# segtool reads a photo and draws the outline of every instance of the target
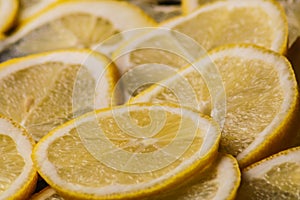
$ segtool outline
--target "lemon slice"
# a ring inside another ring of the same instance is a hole
[[[30,199],[31,200],[63,200],[63,198],[58,194],[57,194],[55,190],[48,186],[38,193],[33,195]]]
[[[63,1],[52,5],[21,25],[17,30],[0,45],[0,50],[4,51],[1,56],[0,60],[6,60],[9,58],[40,52],[59,49],[72,48],[96,48],[98,44],[104,41],[113,35],[125,30],[141,27],[150,26],[154,26],[155,22],[140,9],[126,2],[110,1],[102,1],[92,0],[88,1],[80,0],[74,0],[72,1]],[[124,39],[120,33],[115,39],[103,44],[103,51],[109,52]]]
[[[259,162],[252,165],[243,170],[242,175],[243,180],[236,199],[241,199],[245,200],[250,199],[256,200],[257,199],[299,199],[300,197],[300,147],[297,147],[283,151]]]
[[[177,70],[195,61],[209,50],[221,45],[230,44],[239,44],[244,43],[257,45],[278,52],[282,54],[286,51],[287,45],[288,30],[287,21],[283,8],[276,2],[264,0],[242,1],[232,0],[228,1],[219,1],[208,4],[188,15],[174,18],[163,23],[156,29],[150,29],[146,33],[146,29],[140,30],[135,30],[135,32],[145,31],[138,36],[123,43],[113,54],[113,59],[122,75],[125,75],[129,78],[123,80],[125,95],[132,95],[136,84],[142,82],[146,79],[151,79],[151,81],[161,80],[170,76],[169,69]],[[156,69],[152,72],[151,67],[152,64],[161,65],[162,74]],[[131,70],[138,67],[146,69],[140,70]],[[136,94],[143,90],[142,88],[135,92]]]
[[[291,66],[287,59],[279,54],[256,47],[248,45],[231,45],[218,48],[191,65],[180,71],[175,75],[149,88],[130,100],[129,103],[144,102],[171,102],[195,109],[210,115],[217,121],[224,119],[223,115],[225,111],[225,120],[222,132],[221,146],[221,150],[237,157],[240,165],[244,167],[269,155],[280,150],[289,143],[293,139],[296,132],[296,124],[298,109],[298,86]],[[225,105],[217,102],[222,100],[223,92],[220,82],[215,81],[219,74],[222,78],[222,83],[225,89],[226,102]],[[214,65],[218,71],[214,70]]]
[[[228,1],[218,1],[205,5],[189,15],[177,18],[166,23],[163,26],[183,33],[195,39],[205,49],[210,50],[215,47],[226,44],[236,44],[241,43],[254,44],[280,53],[284,53],[287,47],[288,29],[286,16],[284,10],[278,2],[266,0],[255,0],[247,1],[232,0]]]
[[[22,127],[8,119],[0,115],[0,151],[1,155],[0,162],[0,186],[0,199],[7,199],[11,200],[16,199],[27,199],[32,192],[35,188],[36,183],[37,179],[37,174],[33,166],[31,158],[31,154],[34,144],[34,142],[26,131]]]
[[[16,19],[18,11],[18,5],[19,5],[17,0],[0,0],[0,34],[5,32],[9,30],[12,26],[14,22]]]
[[[236,194],[240,183],[241,177],[239,167],[236,159],[229,155],[224,154],[220,154],[217,159],[209,169],[203,173],[197,174],[190,180],[178,189],[169,191],[166,191],[159,196],[148,199],[163,200],[193,200],[200,199],[211,200],[224,199],[231,200],[235,199]]]
[[[113,87],[117,80],[117,72],[115,66],[104,56],[98,53],[87,50],[65,50],[46,53],[38,54],[11,60],[0,64],[0,113],[12,118],[25,127],[35,140],[38,140],[53,128],[76,116],[95,109],[105,107],[116,104],[118,100],[116,95],[113,98]]]
[[[44,9],[53,3],[57,2],[62,0],[21,0],[19,1],[20,3],[20,21],[23,21],[31,17],[37,13]]]
[[[62,197],[72,199],[118,199],[141,198],[171,188],[196,172],[200,171],[214,160],[217,155],[218,145],[220,134],[217,124],[196,112],[171,105],[138,104],[126,106],[114,107],[90,113],[69,122],[57,128],[46,136],[36,145],[33,155],[34,163],[40,174]]]
[[[169,200],[179,200],[202,199],[208,200],[211,199],[234,199],[239,186],[241,180],[239,167],[237,162],[235,158],[230,155],[226,154],[220,154],[217,159],[217,160],[213,162],[211,167],[204,172],[196,175],[189,180],[185,181],[181,187],[176,189],[167,190],[162,194],[156,196],[152,196],[145,199],[161,200],[159,199]],[[55,190],[50,187],[48,187],[38,193],[34,195],[30,200],[58,200],[63,199]]]

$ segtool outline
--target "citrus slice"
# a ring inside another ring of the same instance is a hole
[[[196,175],[190,180],[178,189],[163,192],[162,194],[154,198],[152,197],[148,199],[163,200],[194,200],[198,199],[213,200],[221,199],[232,200],[235,198],[241,179],[240,174],[240,170],[236,159],[229,155],[224,154],[220,154],[217,159],[209,169],[203,173]]]
[[[104,41],[113,35],[125,30],[141,27],[150,26],[154,26],[155,22],[140,9],[126,2],[112,1],[103,1],[91,0],[87,1],[81,0],[71,0],[69,1],[63,1],[53,4],[29,20],[19,26],[17,30],[0,45],[3,52],[0,60],[7,60],[8,58],[52,50],[70,48],[96,48],[98,44]],[[115,39],[103,44],[103,48],[108,51],[124,39],[120,33]]]
[[[65,50],[38,54],[10,60],[0,64],[0,113],[10,117],[25,127],[35,140],[38,140],[53,128],[74,117],[97,108],[106,107],[117,103],[117,96],[113,97],[113,87],[117,80],[117,72],[115,67],[104,55],[88,50]]]
[[[269,0],[255,0],[247,1],[232,0],[228,1],[217,1],[201,7],[191,14],[175,19],[163,24],[163,26],[183,33],[195,39],[205,49],[210,50],[215,47],[226,44],[236,44],[241,43],[254,44],[280,53],[284,53],[287,47],[288,29],[286,16],[284,10],[279,3]]]
[[[263,160],[248,167],[242,171],[242,183],[240,188],[238,192],[237,199],[247,200],[266,199],[299,199],[300,197],[300,147],[290,149],[286,150],[279,153],[271,156]]]
[[[170,69],[177,70],[195,61],[209,50],[221,45],[247,43],[267,48],[280,53],[284,53],[287,47],[287,40],[288,30],[286,17],[283,9],[278,3],[267,0],[242,1],[234,0],[228,1],[219,1],[208,4],[188,15],[174,18],[163,23],[157,28],[150,29],[146,33],[146,29],[134,31],[145,32],[139,34],[139,37],[135,37],[123,43],[113,54],[113,59],[117,65],[120,72],[128,77],[123,79],[124,89],[125,95],[131,95],[137,83],[144,82],[146,78],[151,80],[152,82],[160,78],[161,80],[170,76],[166,69]],[[156,69],[153,71],[150,66],[154,64],[161,65],[162,74]],[[137,70],[130,70],[138,67],[145,69]],[[144,88],[141,89],[134,93],[138,93]]]
[[[224,119],[223,113],[225,112],[225,120],[222,132],[221,145],[221,150],[237,157],[239,164],[244,167],[278,151],[287,146],[293,139],[296,132],[296,124],[298,109],[298,91],[297,84],[294,73],[290,64],[285,57],[273,52],[249,45],[231,45],[218,48],[191,65],[180,71],[175,75],[149,88],[130,100],[129,103],[144,102],[171,102],[195,109],[210,115],[217,121]],[[224,107],[216,107],[215,105],[223,106],[217,102],[223,99],[221,87],[214,77],[221,76],[225,90],[226,102]],[[214,65],[217,69],[217,73],[214,69]]]
[[[17,16],[18,10],[18,5],[19,5],[17,0],[0,0],[0,34],[5,32],[9,30],[12,26]]]
[[[58,194],[57,193],[55,190],[48,186],[38,193],[33,195],[30,199],[31,200],[63,200],[63,198]]]
[[[154,196],[149,197],[149,199],[158,200],[162,199],[167,200],[178,200],[203,199],[207,200],[212,199],[228,199],[226,200],[234,199],[241,180],[239,167],[237,162],[235,158],[230,155],[226,154],[220,154],[217,159],[217,160],[213,162],[211,167],[204,172],[196,175],[189,180],[185,181],[183,185],[179,188],[165,191],[161,194]],[[64,200],[55,190],[50,187],[48,187],[38,193],[34,195],[30,200]]]
[[[49,5],[58,1],[61,1],[59,0],[20,0],[20,20],[23,21],[31,17],[42,10],[49,6]]]
[[[0,199],[7,199],[11,200],[16,199],[24,199],[28,198],[35,188],[36,183],[37,179],[37,173],[33,166],[31,155],[34,144],[34,142],[26,131],[22,127],[8,119],[0,115],[0,151],[1,155],[0,162],[0,186]]]
[[[118,199],[141,198],[160,192],[172,187],[201,170],[216,158],[220,134],[217,124],[208,118],[196,112],[167,104],[135,104],[137,105],[122,106],[104,109],[84,115],[65,124],[55,129],[40,141],[36,146],[33,153],[33,159],[36,167],[41,176],[63,197],[69,199]]]

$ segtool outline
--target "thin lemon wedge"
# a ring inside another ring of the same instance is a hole
[[[208,55],[201,58],[196,62],[182,70],[173,76],[154,85],[128,101],[129,103],[144,102],[171,102],[195,109],[210,115],[223,126],[221,144],[221,150],[235,156],[242,168],[246,166],[283,149],[290,145],[296,134],[299,105],[299,99],[298,88],[295,76],[291,66],[287,59],[279,54],[264,49],[249,45],[231,45],[218,48],[208,53]],[[218,81],[219,75],[223,81]]]
[[[13,200],[23,199],[27,199],[31,194],[34,191],[37,180],[37,173],[33,165],[31,158],[32,149],[35,144],[33,140],[26,130],[16,123],[5,117],[0,116],[0,151],[1,155],[0,162],[0,199]]]
[[[0,113],[10,117],[25,127],[35,140],[38,140],[46,134],[52,129],[76,116],[95,109],[117,104],[118,97],[113,95],[113,89],[118,77],[118,74],[115,67],[110,60],[101,54],[87,50],[63,50],[52,52],[37,54],[10,60],[0,64]]]
[[[36,146],[33,153],[33,160],[39,173],[62,197],[72,199],[126,199],[147,197],[166,190],[199,172],[215,160],[219,143],[220,133],[217,124],[210,119],[194,111],[167,104],[135,104],[137,105],[122,106],[104,109],[84,115],[65,124],[55,129],[40,141]]]

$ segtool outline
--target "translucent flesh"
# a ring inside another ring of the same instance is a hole
[[[172,82],[166,87],[165,87],[156,94],[150,98],[150,102],[162,102],[166,101],[179,104],[183,106],[191,107],[192,108],[196,108],[201,111],[202,114],[210,115],[211,109],[211,98],[207,86],[200,73],[193,71],[184,75],[184,79],[180,79]],[[187,83],[190,87],[186,88]]]
[[[132,156],[128,162],[135,159],[135,154],[143,154],[155,151],[170,143],[178,133],[179,128],[184,133],[190,131],[197,131],[192,143],[184,153],[174,162],[161,169],[143,173],[128,173],[108,166],[94,157],[87,151],[80,138],[77,131],[82,128],[85,132],[94,131],[89,129],[94,126],[88,122],[81,124],[77,129],[73,129],[67,134],[57,139],[48,146],[48,159],[55,167],[60,178],[68,182],[75,183],[85,186],[97,187],[101,187],[113,185],[131,185],[145,183],[157,178],[162,177],[193,155],[201,148],[203,139],[202,131],[196,129],[195,124],[185,117],[180,118],[180,116],[168,113],[165,125],[159,132],[151,137],[152,142],[148,143],[149,137],[147,140],[137,139],[120,128],[116,121],[111,117],[100,117],[98,122],[105,135],[116,147],[121,148],[126,151],[132,153]],[[148,111],[139,110],[130,112],[133,121],[137,122],[141,126],[145,126],[150,122],[147,113]],[[156,166],[159,162],[163,162],[164,158],[157,158],[157,163],[141,163],[142,166]],[[182,145],[187,138],[183,137],[180,141]],[[115,162],[119,161],[118,155],[115,155]]]
[[[284,163],[280,164],[273,167],[260,178],[253,178],[252,180],[243,182],[242,186],[239,192],[238,199],[273,199],[292,200],[296,200],[300,198],[300,167],[299,163],[294,163],[291,161]]]
[[[174,40],[170,40],[170,36],[159,35],[143,42],[140,46],[137,46],[135,50],[130,53],[130,63],[131,61],[132,65],[130,68],[143,64],[153,63],[164,64],[168,66],[176,68],[180,68],[187,65],[189,63],[184,57],[184,55],[181,55],[175,52],[181,52],[175,49],[179,48],[174,44]]]
[[[225,124],[222,131],[221,150],[236,156],[252,143],[266,127],[270,124],[281,108],[283,101],[283,92],[279,80],[279,76],[273,65],[260,60],[244,60],[240,58],[227,57],[220,60],[214,60],[220,72],[226,92],[227,110]]]
[[[16,145],[12,138],[6,135],[4,135],[0,133],[0,156],[1,154],[0,161],[0,194],[7,190],[14,182],[22,172],[25,165],[24,159],[22,157],[19,153],[17,149]]]
[[[42,25],[28,33],[15,43],[6,49],[2,57],[17,57],[30,54],[52,50],[71,48],[87,48],[91,47],[91,45],[100,43],[114,34],[118,33],[118,32],[111,23],[111,22],[105,19],[92,15],[81,13],[74,13],[65,16],[61,18],[54,20]],[[1,58],[4,60],[7,58]]]
[[[224,127],[222,131],[221,146],[221,150],[232,155],[236,156],[249,146],[270,123],[279,111],[283,102],[283,92],[279,82],[279,77],[277,72],[272,65],[260,60],[247,60],[236,57],[227,57],[214,61],[219,71],[222,78],[226,94],[226,118]],[[167,88],[163,88],[149,98],[149,102],[162,102],[166,101],[175,103],[197,109],[206,114],[211,114],[211,99],[206,83],[198,72],[194,70],[182,76],[189,82],[190,88],[182,87],[182,79],[176,79],[168,84]],[[193,101],[196,95],[197,102]]]
[[[257,7],[251,8],[250,7],[244,8],[234,8],[233,10],[223,7],[217,9],[213,9],[213,11],[206,11],[201,13],[189,20],[174,27],[173,29],[181,32],[195,39],[204,49],[209,50],[220,45],[238,43],[251,43],[268,48],[270,48],[274,39],[273,28],[267,23],[269,20],[268,14],[262,9]]]
[[[78,112],[85,112],[93,109],[89,104],[93,98],[93,93],[95,86],[95,82],[91,75],[84,67],[80,67],[80,65],[68,65],[58,62],[49,62],[39,65],[35,65],[30,67],[13,73],[5,77],[0,80],[0,113],[10,117],[17,121],[26,127],[29,132],[38,140],[53,128],[72,118]],[[73,89],[75,81],[80,81],[82,88],[75,88],[81,91],[82,99],[78,98],[77,106],[76,108],[72,106],[73,100]],[[77,74],[80,69],[80,76]]]

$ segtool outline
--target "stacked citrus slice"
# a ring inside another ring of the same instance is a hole
[[[268,199],[299,199],[300,197],[300,147],[297,148],[289,149],[279,153],[252,165],[243,170],[242,174],[243,180],[238,194],[237,199],[245,200]]]
[[[113,87],[117,80],[117,74],[116,67],[104,56],[98,53],[92,52],[89,50],[65,50],[33,55],[26,57],[11,60],[0,64],[0,113],[12,118],[26,127],[29,133],[33,135],[34,139],[38,140],[53,128],[76,116],[95,109],[105,107],[116,104],[119,97],[113,98]]]
[[[5,60],[14,57],[52,50],[70,48],[92,48],[107,39],[111,36],[125,30],[130,29],[149,26],[154,26],[155,22],[138,8],[126,2],[110,1],[102,1],[92,0],[88,1],[80,0],[73,0],[71,1],[62,1],[52,5],[24,23],[19,25],[19,28],[2,43],[0,47],[2,51],[1,60]],[[121,34],[113,40],[104,44],[105,51],[112,51],[111,49],[124,39]],[[128,18],[133,19],[128,21]]]
[[[172,1],[152,1],[48,0],[0,0],[0,123],[0,199],[29,199],[36,200],[73,199],[83,200],[136,199],[151,200],[240,199],[299,199],[299,147],[287,149],[299,144],[300,133],[297,121],[300,116],[298,85],[291,64],[283,55],[287,50],[288,32],[286,14],[278,2],[271,0],[211,0],[182,0],[183,15],[158,24],[134,4],[154,15],[156,20],[161,20],[159,13],[178,13],[179,3],[174,6],[165,6]],[[30,197],[37,183],[36,192],[45,186],[38,182],[44,182],[50,186]],[[37,182],[37,171],[43,180]]]
[[[212,116],[222,127],[224,118],[226,118],[222,132],[221,150],[236,156],[242,168],[285,147],[288,146],[288,142],[292,140],[297,128],[296,123],[298,112],[298,89],[296,80],[290,64],[285,57],[270,51],[247,45],[235,45],[233,46],[225,46],[212,51],[198,61],[180,71],[175,75],[149,88],[130,100],[130,103],[139,102],[163,102],[168,101],[199,110]],[[222,82],[218,81],[215,67],[221,78]],[[226,96],[226,104],[221,103]],[[210,74],[216,74],[211,77]]]
[[[235,158],[229,155],[224,154],[219,154],[217,159],[211,164],[210,168],[201,173],[197,173],[194,177],[179,184],[182,186],[165,191],[158,195],[149,197],[143,199],[145,200],[149,199],[158,200],[180,200],[203,199],[207,200],[214,199],[222,199],[233,200],[236,195],[240,182],[240,172],[238,164]],[[37,194],[33,196],[31,200],[54,200],[63,199],[53,188],[48,187],[43,190]]]
[[[156,63],[165,64],[176,69],[184,66],[195,60],[205,52],[221,45],[230,44],[239,44],[244,43],[257,45],[280,53],[285,53],[287,46],[288,30],[286,17],[283,8],[277,2],[266,0],[241,1],[235,0],[228,1],[219,1],[203,6],[194,12],[187,15],[168,20],[160,25],[158,30],[152,30],[148,33],[128,41],[124,44],[115,52],[114,56],[122,73],[124,73],[130,69],[142,64]]]
[[[216,158],[220,136],[220,132],[216,123],[198,113],[172,105],[137,104],[101,110],[84,115],[57,128],[41,140],[34,149],[33,160],[39,173],[59,194],[70,199],[118,199],[139,198],[158,193],[173,187],[187,178],[199,172]]]
[[[34,141],[26,131],[21,126],[10,120],[0,115],[0,151],[1,155],[0,162],[0,199],[25,199],[29,197],[35,188],[36,183],[37,179],[37,174],[35,170],[30,156],[34,145]]]

